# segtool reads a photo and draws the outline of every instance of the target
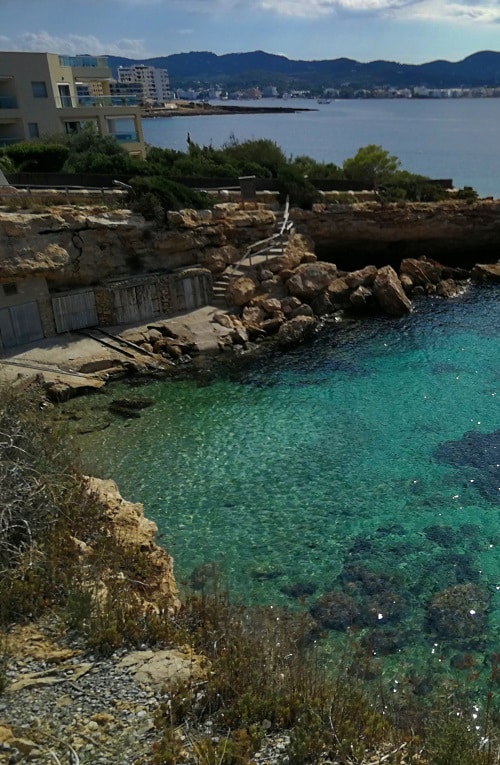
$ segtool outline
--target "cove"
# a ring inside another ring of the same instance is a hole
[[[498,644],[500,621],[500,540],[497,444],[499,427],[499,286],[472,287],[454,300],[422,298],[411,315],[397,320],[384,317],[325,324],[311,343],[285,353],[265,351],[202,385],[193,380],[153,382],[136,390],[138,396],[151,398],[155,404],[133,420],[116,419],[108,429],[80,437],[87,471],[116,480],[124,497],[144,503],[146,515],[157,522],[165,545],[174,558],[177,581],[201,588],[217,573],[236,599],[305,609],[321,630],[335,637],[353,631],[375,657],[383,656],[388,667],[433,666],[443,672],[487,673]],[[112,398],[137,395],[134,389],[122,383],[87,401],[85,405],[103,409]],[[470,457],[482,443],[486,460]],[[82,407],[75,400],[64,407]]]

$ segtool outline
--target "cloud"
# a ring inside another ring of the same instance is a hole
[[[12,51],[54,52],[60,54],[77,55],[86,53],[96,55],[108,54],[134,58],[145,57],[144,40],[140,39],[124,39],[112,41],[103,41],[92,35],[80,35],[70,34],[63,36],[55,36],[45,31],[35,33],[29,32],[13,37],[0,36],[2,50]]]

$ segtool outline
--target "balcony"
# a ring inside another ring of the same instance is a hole
[[[18,143],[24,140],[23,138],[1,138],[0,136],[0,148],[11,145],[17,143]]]
[[[57,108],[99,108],[108,107],[137,106],[140,104],[137,96],[63,96],[56,98],[56,104]]]
[[[0,109],[14,109],[18,108],[17,99],[13,96],[9,96],[1,97],[0,95]]]
[[[138,142],[139,140],[137,133],[133,132],[120,132],[116,133],[109,133],[117,142],[122,143],[131,143]]]
[[[100,67],[107,67],[107,57],[103,56],[92,56],[60,56],[59,59],[60,65],[71,67],[93,68]]]

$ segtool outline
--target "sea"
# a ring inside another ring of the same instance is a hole
[[[219,370],[174,381],[154,381],[138,388],[128,382],[114,385],[91,399],[93,414],[102,417],[101,430],[79,437],[88,472],[116,480],[126,499],[143,502],[146,515],[159,524],[159,540],[174,557],[176,580],[183,586],[210,591],[214,584],[228,589],[233,600],[301,611],[317,618],[325,641],[334,644],[352,634],[389,677],[406,679],[426,690],[440,677],[475,686],[488,683],[500,645],[500,405],[500,285],[472,287],[456,299],[421,298],[411,315],[401,318],[378,317],[324,323],[311,342],[287,352],[267,351]],[[112,398],[145,397],[153,403],[135,420],[110,419],[106,409]],[[85,406],[76,399],[64,405],[70,412]],[[85,431],[79,415],[71,418]]]
[[[159,527],[159,540],[174,557],[177,582],[199,591],[222,585],[234,600],[296,610],[315,617],[323,644],[334,646],[351,635],[393,683],[406,682],[423,695],[435,686],[436,677],[473,689],[489,687],[500,649],[500,285],[472,286],[454,300],[426,297],[415,300],[413,313],[402,318],[378,317],[324,322],[311,342],[284,353],[267,349],[210,372],[197,363],[184,379],[151,382],[137,388],[128,383],[115,384],[89,401],[103,428],[79,437],[86,471],[116,480],[125,498],[144,503],[145,512]],[[293,114],[239,115],[143,120],[148,143],[185,150],[187,133],[199,144],[219,146],[229,139],[272,138],[290,155],[308,154],[320,160],[340,163],[361,146],[376,142],[399,157],[405,169],[438,177],[451,177],[456,186],[472,185],[483,195],[500,196],[500,163],[498,141],[500,99],[456,100],[292,102],[311,111]],[[109,415],[107,408],[113,398],[140,396],[153,402],[137,419],[123,420]],[[86,406],[79,399],[63,405],[70,411]],[[79,414],[69,423],[84,431]]]
[[[192,141],[202,145],[221,146],[233,136],[240,141],[251,139],[268,138],[276,142],[288,156],[309,155],[317,160],[341,165],[345,159],[354,156],[358,149],[369,144],[377,144],[399,158],[403,169],[435,178],[451,178],[456,188],[472,185],[481,196],[500,197],[500,153],[497,128],[500,123],[500,98],[463,99],[410,99],[334,100],[327,104],[319,104],[314,100],[302,99],[223,102],[236,105],[284,106],[311,110],[303,112],[274,114],[241,114],[143,119],[145,141],[154,146],[186,151],[188,133]]]

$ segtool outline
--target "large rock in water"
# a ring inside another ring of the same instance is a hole
[[[295,269],[293,276],[287,281],[287,287],[291,295],[297,296],[304,299],[312,299],[325,289],[336,276],[337,268],[335,264],[322,262],[304,264]]]
[[[309,316],[298,316],[283,324],[280,328],[277,336],[278,344],[282,347],[289,347],[300,343],[312,336],[316,325],[316,320]]]
[[[373,292],[381,308],[387,313],[394,316],[401,316],[411,312],[412,305],[405,293],[401,283],[394,269],[390,266],[385,266],[378,271],[373,284]]]
[[[417,259],[413,258],[407,258],[402,260],[400,267],[400,273],[409,275],[414,285],[425,285],[429,283],[436,284],[441,280],[443,270],[443,266],[438,262],[424,258]]]
[[[482,281],[487,281],[500,282],[500,262],[495,264],[476,264],[472,272],[472,276],[475,280]]]

